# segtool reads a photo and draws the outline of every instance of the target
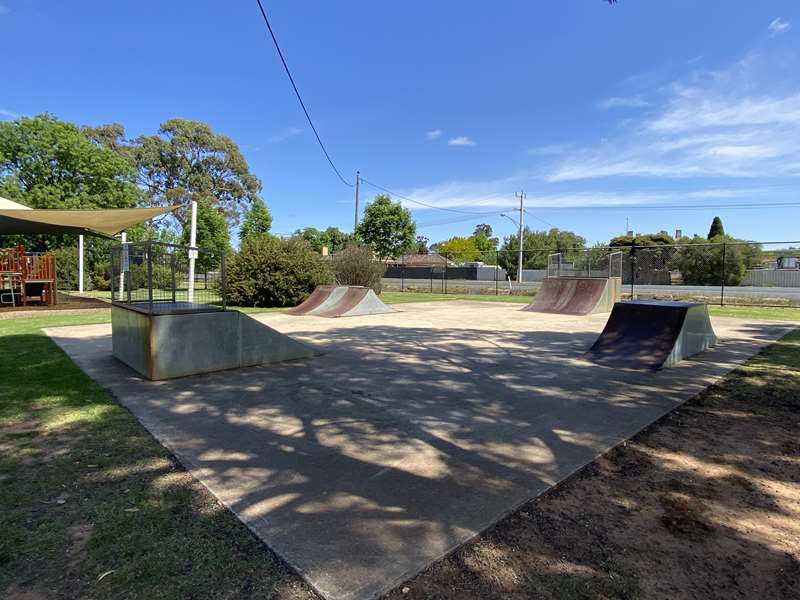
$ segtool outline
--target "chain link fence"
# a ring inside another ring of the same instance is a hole
[[[383,281],[384,290],[449,294],[534,295],[545,277],[621,277],[624,299],[663,299],[703,301],[711,304],[792,307],[800,307],[800,242],[752,242],[694,243],[627,247],[547,248],[523,251],[521,276],[518,280],[519,253],[505,251],[409,255],[388,262]]]

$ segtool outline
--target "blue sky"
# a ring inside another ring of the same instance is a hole
[[[334,161],[349,179],[358,168],[366,179],[411,198],[451,210],[495,213],[476,215],[425,208],[409,203],[421,233],[434,241],[470,232],[477,222],[489,222],[501,236],[515,227],[496,213],[515,204],[514,191],[525,189],[532,227],[572,229],[594,243],[624,232],[626,216],[635,231],[676,230],[705,234],[715,213],[733,236],[762,240],[797,240],[800,208],[667,210],[656,206],[800,202],[800,4],[794,1],[688,0],[649,2],[622,0],[612,8],[600,0],[560,2],[511,1],[491,5],[484,2],[265,1],[265,6],[298,85]],[[297,104],[253,0],[141,2],[0,0],[0,41],[5,58],[0,89],[0,119],[45,112],[80,124],[123,123],[129,136],[152,133],[167,118],[199,119],[236,140],[264,186],[263,195],[274,216],[274,231],[285,234],[303,226],[352,228],[353,190],[341,184],[327,165]],[[362,197],[368,199],[378,191],[364,185]]]

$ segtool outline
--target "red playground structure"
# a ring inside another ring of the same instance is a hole
[[[25,306],[32,302],[42,303],[48,305],[55,305],[57,301],[56,266],[55,256],[47,254],[26,252],[23,246],[19,246],[12,248],[0,249],[0,305]]]

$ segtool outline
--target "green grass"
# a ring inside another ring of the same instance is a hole
[[[221,507],[207,491],[182,470],[175,460],[141,427],[136,419],[82,372],[39,328],[109,322],[107,314],[53,315],[0,320],[0,492],[0,598],[27,591],[34,597],[127,598],[308,598],[308,588],[278,562],[236,518]],[[114,571],[98,582],[99,576],[107,571]]]
[[[455,300],[468,300],[492,302],[515,303],[520,303],[527,304],[532,300],[532,296],[504,295],[458,294],[426,293],[412,292],[394,292],[386,291],[381,293],[381,299],[388,304],[398,304],[414,302],[448,301]]]

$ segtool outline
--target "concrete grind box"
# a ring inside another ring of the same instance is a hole
[[[238,311],[201,312],[178,314],[149,314],[115,305],[112,308],[112,352],[115,357],[151,380],[161,380],[203,373],[303,358],[310,358],[318,354],[314,349],[283,334]]]

